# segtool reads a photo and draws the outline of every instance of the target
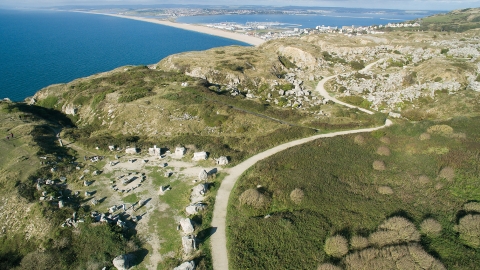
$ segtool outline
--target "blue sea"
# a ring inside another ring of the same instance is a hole
[[[232,45],[249,45],[237,41],[145,22],[100,15],[56,11],[12,10],[0,10],[0,99],[6,97],[18,102],[25,99],[44,87],[52,84],[69,82],[75,79],[110,70],[125,65],[144,65],[156,63],[167,56],[176,53],[197,50],[205,50],[214,47]]]
[[[0,10],[0,98],[7,97],[15,101],[22,100],[44,87],[52,84],[69,82],[75,79],[110,70],[125,65],[143,65],[156,63],[167,56],[176,53],[195,50],[203,50],[219,46],[236,45],[249,45],[237,41],[145,22],[101,15],[54,11],[24,10]],[[320,15],[293,16],[289,15],[244,15],[179,17],[178,22],[195,23],[234,22],[240,23],[253,22],[280,22],[307,28],[312,28],[318,25],[334,26],[383,24],[408,20],[433,14],[433,11],[419,14],[385,14],[331,13]]]
[[[276,22],[281,23],[287,26],[306,28],[314,28],[321,25],[334,27],[353,26],[385,25],[389,23],[397,23],[415,19],[432,15],[441,11],[429,11],[407,12],[395,11],[397,12],[366,12],[362,13],[336,12],[331,12],[315,15],[289,15],[267,14],[243,15],[226,15],[204,16],[196,16],[180,17],[175,21],[183,23],[199,24],[220,23],[227,22],[244,24],[248,22]]]

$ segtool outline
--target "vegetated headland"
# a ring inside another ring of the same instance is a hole
[[[367,133],[319,139],[278,153],[257,163],[238,180],[229,199],[226,226],[230,268],[323,269],[415,269],[474,269],[480,261],[478,249],[480,245],[479,134],[478,126],[480,91],[479,30],[471,27],[478,19],[478,9],[469,9],[422,19],[432,30],[417,31],[403,27],[377,34],[304,33],[298,36],[271,40],[254,47],[231,46],[172,55],[153,65],[120,67],[111,71],[44,88],[25,102],[0,101],[1,140],[0,209],[4,218],[0,219],[0,269],[92,269],[113,268],[176,269],[213,269],[210,241],[215,231],[211,223],[217,191],[234,166],[254,155],[289,141],[321,134],[381,126],[387,117],[394,122],[393,126]],[[335,99],[316,94],[318,81],[331,76],[324,86]],[[460,18],[467,18],[470,25],[461,31],[444,28],[451,24],[464,25]],[[346,108],[336,100],[374,111],[372,115],[355,108]],[[363,68],[376,62],[369,70]]]

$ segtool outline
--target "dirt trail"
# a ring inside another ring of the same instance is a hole
[[[326,134],[321,134],[293,141],[271,148],[248,159],[234,167],[228,170],[229,174],[222,182],[217,194],[214,207],[213,217],[211,225],[215,231],[211,237],[211,241],[213,266],[214,270],[228,270],[228,258],[226,238],[226,218],[228,201],[232,190],[238,178],[249,168],[259,161],[291,147],[299,145],[321,138],[327,138],[357,133],[370,132],[392,125],[391,121],[387,119],[384,125],[378,127],[352,130],[343,131]],[[341,74],[325,78],[318,83],[316,90],[324,97],[335,102],[351,108],[355,108],[372,115],[374,112],[346,103],[340,101],[330,96],[324,87],[325,82]],[[379,61],[377,61],[366,66],[363,70],[368,70]]]

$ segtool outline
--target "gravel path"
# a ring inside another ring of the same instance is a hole
[[[384,125],[379,127],[351,130],[337,132],[326,134],[321,134],[293,141],[274,147],[256,155],[233,167],[225,171],[230,174],[223,180],[217,194],[214,207],[213,217],[211,225],[214,231],[210,238],[211,240],[213,267],[216,270],[228,270],[228,259],[226,237],[226,218],[228,201],[232,190],[238,178],[249,168],[259,161],[291,147],[299,145],[321,138],[326,138],[350,134],[368,132],[374,131],[392,125],[391,121],[387,119]],[[324,97],[335,102],[352,108],[356,108],[369,114],[373,114],[374,112],[342,102],[330,96],[324,87],[325,82],[337,76],[336,75],[325,78],[318,83],[316,90]],[[378,61],[366,66],[363,70],[367,70],[377,63]]]

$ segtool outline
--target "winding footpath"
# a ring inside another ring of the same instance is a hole
[[[218,270],[228,270],[228,258],[226,236],[226,218],[228,201],[232,190],[237,180],[243,173],[257,162],[289,148],[313,141],[320,138],[328,138],[332,137],[358,133],[370,132],[384,128],[393,125],[391,121],[387,119],[384,125],[378,127],[343,131],[326,134],[321,134],[293,141],[277,146],[251,157],[238,165],[227,170],[228,175],[223,180],[217,194],[214,207],[213,217],[211,225],[213,234],[210,238],[213,264],[213,269]],[[328,92],[325,90],[324,85],[327,81],[340,75],[340,74],[328,77],[321,80],[317,85],[316,89],[323,97],[351,108],[356,108],[368,114],[374,114],[374,112],[346,103],[340,101],[334,98],[329,96]],[[379,61],[367,65],[363,70],[367,70]]]

